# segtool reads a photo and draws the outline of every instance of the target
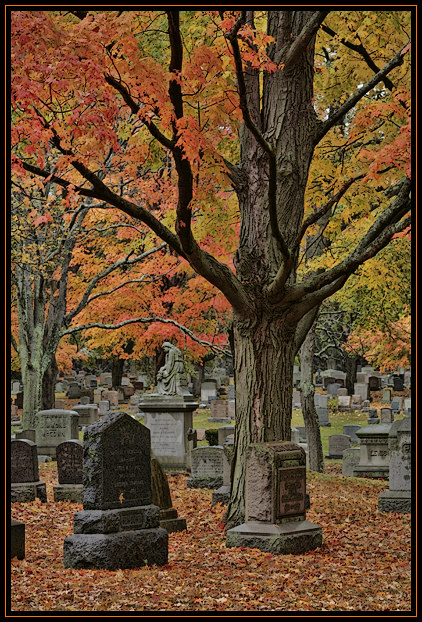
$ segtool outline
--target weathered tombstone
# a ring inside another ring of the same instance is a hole
[[[331,376],[324,376],[323,379],[323,388],[326,389],[327,389],[328,385],[336,383],[335,382],[335,378]]]
[[[139,411],[139,405],[141,398],[141,396],[137,394],[133,394],[135,395],[130,396],[129,403],[130,404],[128,409],[127,410],[128,413],[138,413]]]
[[[208,420],[212,422],[218,422],[225,423],[230,422],[229,408],[229,404],[227,400],[213,400],[211,403],[211,415]]]
[[[39,471],[38,464],[37,447],[35,443],[27,439],[11,439],[11,460],[10,464],[11,470],[11,503],[16,502],[23,503],[33,501],[38,497],[42,503],[47,501],[46,483],[39,481]]]
[[[91,568],[111,570],[137,568],[151,564],[164,565],[168,562],[168,532],[159,526],[159,508],[153,504],[151,469],[150,434],[147,428],[125,413],[111,412],[101,420],[87,427],[84,433],[83,494],[83,510],[74,514],[74,535],[65,538],[63,552],[64,567],[69,568]]]
[[[136,391],[142,391],[144,388],[144,384],[143,382],[134,380],[132,383],[135,390]]]
[[[217,490],[213,491],[211,506],[218,504],[226,505],[229,503],[231,490],[231,464],[234,453],[234,434],[226,436],[223,446],[223,483]]]
[[[229,385],[228,388],[228,400],[234,400],[235,398],[235,386],[233,385]]]
[[[201,384],[201,402],[207,403],[209,397],[213,397],[217,398],[217,380],[213,379],[209,379]]]
[[[362,396],[359,394],[353,394],[351,397],[351,409],[354,410],[360,410],[362,407]]]
[[[363,401],[368,399],[368,385],[365,383],[355,383],[354,386],[354,394],[358,394],[361,395]]]
[[[191,455],[191,477],[186,480],[186,483],[189,488],[219,488],[223,483],[223,446],[219,445],[198,447],[192,450]]]
[[[384,388],[382,394],[382,398],[381,403],[386,404],[390,404],[391,402],[391,397],[392,393],[391,389],[387,388]]]
[[[18,439],[25,439],[30,440],[35,443],[35,428],[33,429],[25,429],[15,430],[15,438]]]
[[[300,442],[302,442],[306,443],[307,441],[306,430],[305,426],[296,426],[297,431],[298,429]]]
[[[11,519],[10,543],[11,553],[11,560],[15,557],[19,560],[25,559],[25,524],[21,522]]]
[[[96,404],[80,404],[73,407],[72,410],[76,412],[79,416],[78,425],[81,428],[85,426],[90,425],[98,420],[99,416],[98,407]]]
[[[35,419],[35,440],[37,447],[38,454],[42,454],[53,457],[55,456],[56,446],[63,441],[73,439],[78,439],[79,435],[78,422],[79,416],[77,412],[73,410],[50,409],[37,412]]]
[[[56,454],[58,477],[58,485],[53,487],[54,501],[70,501],[73,503],[83,503],[83,443],[76,439],[61,442],[56,448]]]
[[[347,388],[343,388],[343,387],[338,389],[337,394],[338,397],[343,396],[348,396]]]
[[[389,483],[389,490],[379,494],[378,499],[378,512],[396,512],[411,513],[411,418],[406,418],[391,425],[389,436],[390,464]]]
[[[298,444],[300,439],[299,438],[299,430],[296,428],[291,428],[291,442]]]
[[[110,404],[109,400],[101,400],[99,403],[99,415],[102,416],[109,412],[110,408]]]
[[[328,459],[343,459],[343,451],[346,449],[350,449],[351,445],[351,437],[345,434],[339,434],[335,435],[329,435],[329,454],[325,456]]]
[[[230,420],[235,420],[236,416],[235,405],[236,404],[235,400],[228,400],[228,413]]]
[[[153,497],[153,504],[159,508],[159,515],[160,527],[166,529],[168,533],[182,531],[187,529],[186,519],[179,518],[177,510],[173,507],[171,497],[167,476],[158,461],[153,457],[151,460],[152,483]]]
[[[225,443],[228,436],[230,436],[234,435],[235,431],[235,426],[231,425],[223,425],[218,428],[218,445],[223,446],[224,446]]]
[[[361,429],[361,425],[355,424],[347,424],[343,425],[343,434],[350,436],[352,444],[353,443],[358,443],[360,442],[358,437],[356,436],[356,432]]]
[[[411,408],[411,398],[409,398],[404,400],[404,412],[406,415],[407,416],[409,415],[409,411]]]
[[[296,390],[293,390],[292,403],[293,401],[293,409],[300,409],[301,407],[301,395],[300,391]]]
[[[373,375],[368,377],[368,390],[371,391],[377,391],[381,389],[381,378]]]
[[[339,386],[340,385],[335,382],[333,383],[328,385],[327,388],[327,393],[328,395],[333,397],[337,396],[337,393]]]
[[[322,528],[306,520],[306,461],[304,449],[295,444],[288,442],[259,443],[248,445],[246,457],[245,502],[245,523],[227,531],[226,547],[256,548],[274,554],[299,554],[322,546]]]
[[[380,417],[381,423],[393,423],[394,419],[394,416],[393,409],[388,407],[382,407],[380,411]]]
[[[21,391],[16,394],[16,396],[15,403],[19,410],[23,408],[23,397],[24,395],[22,391]]]
[[[342,395],[338,397],[338,410],[339,412],[350,411],[351,409],[351,396],[347,395]]]
[[[388,479],[389,475],[389,465],[390,457],[388,443],[389,432],[392,424],[381,424],[377,425],[369,425],[356,432],[360,440],[360,464],[353,469],[353,476],[358,477],[363,477]]]
[[[380,418],[379,420],[377,409],[369,408],[370,407],[366,407],[362,408],[362,414],[366,414],[368,416],[367,423],[369,425],[375,425],[380,423]]]
[[[102,400],[108,400],[110,405],[110,408],[118,407],[119,403],[118,399],[118,392],[116,391],[103,390],[101,394]]]
[[[81,396],[80,400],[80,404],[82,405],[86,405],[90,403],[89,396]]]
[[[81,389],[78,383],[76,382],[70,382],[67,389],[67,397],[70,399],[79,399],[81,396]]]
[[[360,459],[360,447],[354,448],[345,449],[343,452],[342,471],[342,475],[352,477],[354,468],[359,465]]]

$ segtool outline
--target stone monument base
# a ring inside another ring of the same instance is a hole
[[[36,498],[39,498],[41,502],[47,502],[46,483],[39,481],[38,482],[18,483],[11,483],[11,502],[25,503],[35,501]]]
[[[164,529],[169,533],[177,532],[182,531],[187,529],[186,519],[178,517],[177,509],[173,508],[166,509],[160,509],[160,527]]]
[[[389,467],[379,466],[356,466],[353,470],[353,477],[364,477],[376,479],[389,479]]]
[[[411,513],[411,491],[392,491],[388,490],[383,492],[378,495],[378,511],[388,513],[396,512],[407,513]]]
[[[306,520],[301,521],[293,521],[277,525],[270,523],[248,522],[227,531],[226,543],[226,547],[233,547],[256,548],[264,552],[268,552],[274,554],[300,554],[310,550],[314,550],[322,545],[322,528]]]
[[[82,504],[83,502],[83,484],[59,484],[53,487],[54,502],[65,501],[69,501],[73,503]]]
[[[65,568],[86,569],[101,569],[110,570],[138,568],[155,564],[161,566],[168,563],[168,532],[160,527],[155,528],[104,534],[75,534],[65,538],[63,549],[63,562]]]
[[[225,486],[223,485],[212,493],[212,501],[211,505],[213,506],[220,502],[223,505],[228,505],[230,499],[231,487],[229,486]]]

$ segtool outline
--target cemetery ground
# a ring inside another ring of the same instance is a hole
[[[341,476],[341,460],[326,460],[324,475],[307,470],[307,489],[310,496],[310,507],[306,515],[308,520],[322,527],[323,542],[320,548],[298,555],[273,555],[256,549],[226,548],[223,518],[224,506],[212,504],[212,490],[187,488],[188,473],[169,473],[168,478],[174,507],[187,523],[187,530],[169,534],[168,563],[164,566],[147,566],[134,570],[76,570],[63,567],[63,541],[73,533],[73,515],[82,509],[82,504],[53,501],[53,488],[57,483],[57,467],[55,461],[40,463],[40,480],[46,482],[48,502],[12,503],[12,519],[25,523],[25,559],[11,561],[11,612],[50,611],[81,612],[85,611],[134,612],[247,611],[255,612],[324,611],[378,611],[411,612],[411,514],[378,513],[378,494],[388,488],[388,481]],[[331,427],[321,427],[324,455],[328,454],[328,435],[341,433],[344,423],[366,424],[366,416],[357,411],[341,412],[330,409]],[[194,418],[194,427],[215,428],[222,424],[207,421],[209,410],[199,410]],[[301,410],[293,412],[292,427],[303,424]],[[373,407],[380,408],[380,394],[373,395]]]

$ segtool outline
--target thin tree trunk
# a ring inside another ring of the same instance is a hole
[[[354,385],[356,381],[357,365],[357,356],[351,355],[346,354],[346,385],[347,391],[349,395],[354,395]]]
[[[299,351],[301,367],[301,404],[307,439],[309,458],[309,469],[315,471],[324,473],[324,461],[318,417],[314,401],[313,367],[313,363],[315,347],[315,334],[317,318],[316,318],[307,334]]]
[[[43,376],[42,383],[42,409],[53,409],[55,406],[55,385],[58,372],[58,368],[56,360],[54,356],[50,364],[47,368]]]

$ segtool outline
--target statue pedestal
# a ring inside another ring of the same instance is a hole
[[[188,438],[188,432],[193,426],[192,421],[193,413],[199,406],[192,395],[172,395],[151,394],[144,395],[138,409],[144,414],[144,424],[151,432],[151,455],[157,459],[163,469],[169,469],[190,471],[190,456]]]

